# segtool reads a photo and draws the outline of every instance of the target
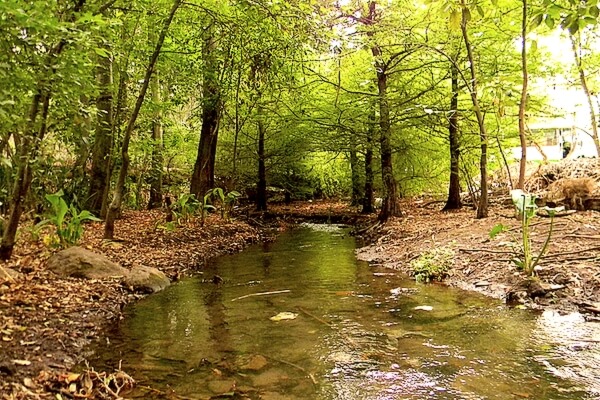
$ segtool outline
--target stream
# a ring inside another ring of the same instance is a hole
[[[600,399],[600,327],[583,321],[580,315],[561,316],[548,312],[538,316],[527,310],[511,309],[497,300],[437,284],[420,285],[387,269],[357,261],[354,254],[355,241],[342,226],[305,224],[298,228],[281,234],[275,242],[253,246],[241,253],[211,260],[200,275],[177,282],[166,290],[143,299],[125,310],[125,317],[96,352],[92,365],[100,369],[112,369],[119,366],[137,379],[137,388],[128,398],[163,398],[160,393],[174,393],[173,398],[208,399],[212,398],[360,400],[375,399]]]

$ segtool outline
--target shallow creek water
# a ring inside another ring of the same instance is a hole
[[[138,389],[131,397],[151,398],[161,391],[192,399],[232,398],[234,392],[251,399],[337,399],[341,400],[396,399],[600,399],[599,351],[600,329],[593,324],[584,323],[579,316],[535,315],[528,311],[508,308],[496,300],[439,285],[420,285],[399,276],[392,270],[375,267],[355,260],[355,241],[340,227],[307,225],[283,234],[273,243],[255,246],[239,254],[219,258],[210,262],[202,275],[178,282],[163,292],[147,297],[126,310],[125,318],[110,336],[110,342],[97,349],[98,359],[92,364],[99,368],[114,367],[122,360],[122,368],[138,379]],[[274,321],[270,318],[288,311],[294,319]],[[216,284],[211,281],[214,275],[222,277],[224,282]]]

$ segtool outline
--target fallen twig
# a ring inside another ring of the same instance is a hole
[[[596,246],[592,247],[575,251],[547,254],[543,257],[545,258],[554,257],[558,257],[566,255],[577,254],[584,253],[584,252],[600,250],[600,246]]]
[[[476,248],[472,249],[461,248],[457,249],[461,252],[469,253],[472,252],[483,252],[497,254],[514,254],[514,251],[497,250],[483,249]]]
[[[292,291],[287,289],[285,290],[274,291],[266,292],[254,293],[238,297],[231,300],[231,301],[235,301],[251,297],[263,296],[270,295],[286,293],[290,293]]]
[[[263,355],[266,358],[295,368],[301,371],[307,375],[315,386],[319,384],[318,383],[313,374],[308,372],[305,368],[294,363],[279,359],[275,358],[271,356]]]
[[[332,324],[313,314],[301,307],[298,307],[299,310],[310,317],[321,323],[330,327],[332,327]]]
[[[10,281],[14,283],[16,282],[14,278],[6,271],[4,267],[0,266],[0,272],[7,277]]]

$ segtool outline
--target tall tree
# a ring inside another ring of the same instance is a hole
[[[459,170],[460,148],[458,118],[459,112],[458,107],[459,85],[459,73],[455,58],[451,63],[451,97],[450,102],[448,134],[450,154],[450,175],[448,197],[445,205],[443,209],[444,211],[457,209],[461,209]]]
[[[33,176],[32,166],[39,153],[40,146],[46,135],[48,126],[47,120],[58,67],[61,63],[59,59],[71,38],[63,36],[55,44],[47,43],[47,50],[42,51],[43,58],[39,65],[40,69],[34,73],[38,73],[34,96],[33,94],[22,135],[15,135],[17,169],[10,199],[9,214],[0,243],[0,259],[6,260],[11,257],[15,242],[18,225],[22,214],[25,199],[30,189]],[[63,35],[70,35],[69,27],[72,26],[79,12],[81,12],[85,4],[85,0],[78,0],[72,9],[58,11],[63,19],[57,17],[56,26],[59,33],[62,29]]]
[[[113,239],[114,233],[115,221],[121,209],[125,187],[125,181],[127,176],[129,164],[129,145],[136,121],[138,116],[150,83],[151,78],[163,44],[172,21],[183,0],[174,0],[173,4],[167,17],[163,23],[162,28],[153,52],[148,63],[142,85],[133,110],[124,133],[121,151],[122,164],[120,168],[113,198],[108,210],[105,223],[104,236],[105,239]]]
[[[390,109],[388,95],[388,65],[383,61],[381,47],[376,43],[371,43],[371,50],[374,60],[378,93],[379,114],[381,170],[384,192],[382,207],[378,217],[380,221],[387,221],[390,217],[402,215],[400,209],[398,201],[398,189],[396,179],[394,175],[392,154],[391,131]],[[372,27],[376,24],[377,8],[377,1],[370,1],[368,5],[368,12],[367,17],[363,19],[365,25]],[[373,38],[373,32],[371,29],[367,34]]]
[[[96,126],[92,151],[92,162],[89,180],[89,187],[87,203],[88,210],[96,214],[102,216],[103,204],[105,204],[108,196],[111,166],[111,158],[113,143],[113,108],[112,85],[113,81],[112,66],[112,58],[109,52],[108,46],[105,46],[106,54],[99,55],[99,62],[97,68],[97,77],[99,89],[99,94],[96,101],[97,113]]]
[[[488,188],[487,165],[487,153],[488,139],[487,130],[485,124],[483,111],[480,105],[478,94],[478,84],[475,60],[474,54],[469,36],[468,25],[471,18],[470,10],[464,0],[460,0],[460,28],[467,52],[469,64],[470,84],[467,84],[475,113],[479,130],[480,146],[481,151],[479,164],[480,172],[480,195],[477,210],[476,217],[480,219],[488,217]]]
[[[215,23],[211,22],[203,33],[202,57],[204,62],[202,89],[202,123],[196,160],[190,184],[190,193],[199,198],[203,197],[208,190],[214,187],[215,166],[217,142],[223,102],[219,80],[220,70],[217,47],[217,35]]]

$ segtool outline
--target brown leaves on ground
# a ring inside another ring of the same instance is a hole
[[[490,216],[485,219],[474,219],[475,211],[464,208],[458,211],[440,212],[435,203],[405,201],[403,205],[404,218],[394,219],[377,230],[373,244],[358,251],[360,258],[392,267],[410,273],[410,262],[426,251],[446,245],[456,250],[456,257],[448,283],[465,289],[481,291],[502,299],[513,290],[527,290],[521,286],[526,278],[511,260],[519,250],[518,245],[521,241],[520,222],[515,218],[512,206],[495,206],[490,209]],[[585,211],[554,219],[553,233],[546,256],[540,261],[537,274],[543,283],[566,286],[564,290],[558,290],[529,303],[533,307],[550,306],[563,311],[584,310],[591,304],[597,304],[600,300],[600,259],[598,255],[600,234],[600,214],[592,211]],[[537,256],[546,239],[550,223],[550,218],[537,217],[531,222],[533,255]],[[510,229],[492,239],[488,234],[499,222]]]
[[[63,378],[70,368],[84,359],[88,351],[86,347],[93,340],[98,339],[111,323],[118,320],[122,306],[141,295],[130,292],[115,280],[84,280],[72,278],[61,279],[45,269],[46,262],[52,252],[42,244],[42,239],[34,240],[23,227],[12,259],[1,264],[0,283],[0,399],[50,398],[49,390],[54,393],[66,390],[63,398],[73,386],[71,381],[65,388]],[[103,223],[88,224],[81,245],[93,251],[103,253],[126,268],[136,265],[152,266],[161,270],[173,279],[200,269],[207,258],[238,251],[246,246],[261,239],[261,232],[245,223],[223,220],[216,216],[208,217],[203,227],[199,219],[191,220],[173,230],[161,228],[164,218],[162,211],[128,211],[116,224],[116,237],[120,240],[102,241]],[[90,371],[88,376],[104,383],[112,375]],[[90,389],[84,385],[76,390]],[[105,394],[110,397],[110,392],[105,390]]]

